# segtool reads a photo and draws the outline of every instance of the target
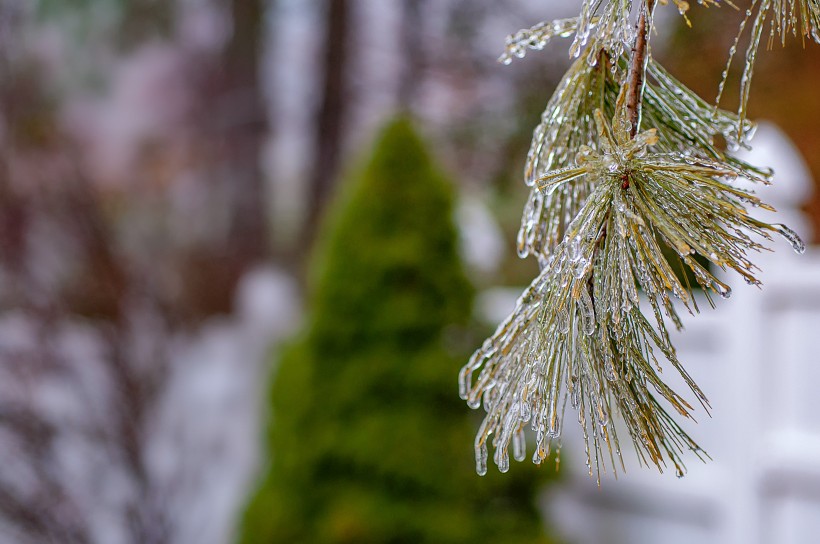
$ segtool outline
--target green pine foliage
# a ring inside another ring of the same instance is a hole
[[[446,347],[445,339],[469,323],[473,292],[460,263],[452,217],[453,197],[451,186],[439,172],[409,121],[397,120],[384,130],[367,165],[350,180],[330,222],[313,286],[306,333],[283,354],[273,380],[269,434],[271,462],[267,476],[248,507],[242,527],[242,544],[303,543],[387,543],[550,542],[541,526],[535,504],[535,494],[550,472],[523,464],[506,476],[477,477],[473,468],[471,437],[476,422],[462,407],[455,394],[455,378],[461,355]]]

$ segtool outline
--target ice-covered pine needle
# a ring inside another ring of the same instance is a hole
[[[778,36],[782,45],[785,45],[786,36],[790,34],[803,40],[807,38],[820,44],[820,0],[752,0],[741,23],[735,40],[729,51],[729,57],[719,87],[716,103],[719,104],[727,81],[730,68],[742,36],[750,20],[752,21],[749,40],[745,53],[740,86],[740,103],[738,111],[741,120],[746,118],[752,78],[758,50],[766,30],[767,22],[769,27],[767,44],[770,49]]]
[[[514,58],[523,58],[528,49],[542,50],[552,38],[574,36],[569,51],[571,57],[578,58],[586,51],[585,60],[591,64],[596,64],[595,56],[601,48],[613,57],[619,57],[625,52],[625,44],[630,42],[634,37],[635,32],[634,27],[629,20],[629,15],[632,5],[632,0],[584,0],[580,17],[561,19],[542,22],[528,29],[522,29],[507,37],[505,50],[498,60],[504,64],[510,64]]]
[[[504,64],[510,64],[514,58],[523,58],[528,50],[541,50],[555,37],[565,38],[573,36],[569,51],[571,57],[578,58],[586,51],[586,60],[591,64],[595,64],[595,56],[601,48],[609,55],[616,58],[621,56],[627,49],[625,45],[632,42],[635,36],[635,28],[629,18],[633,5],[633,0],[583,0],[580,16],[541,22],[529,28],[522,29],[507,37],[505,50],[498,60]],[[690,9],[687,0],[671,0],[679,12],[691,27],[685,13]],[[702,5],[719,5],[719,0],[697,0]],[[808,3],[816,3],[818,0],[799,0]],[[661,0],[663,4],[669,3]]]
[[[691,286],[681,282],[673,270],[680,265],[690,268],[703,288],[728,298],[731,289],[693,258],[699,254],[723,270],[733,269],[751,283],[757,283],[754,265],[746,258],[749,251],[763,248],[754,236],[771,239],[770,232],[780,232],[801,252],[804,246],[790,229],[756,220],[747,213],[747,205],[766,207],[757,197],[728,183],[738,172],[723,161],[656,150],[661,142],[657,129],[646,130],[631,140],[625,110],[619,104],[611,127],[600,109],[593,111],[597,147],[581,146],[570,165],[550,171],[536,180],[537,189],[547,195],[573,184],[584,184],[590,191],[538,275],[518,300],[515,310],[462,368],[459,378],[460,394],[473,409],[482,406],[486,413],[475,440],[476,468],[480,474],[486,473],[490,442],[494,450],[493,460],[502,472],[508,470],[510,445],[516,460],[525,459],[525,427],[534,431],[533,461],[540,464],[560,442],[562,421],[568,403],[583,429],[589,474],[622,466],[620,441],[610,418],[620,416],[642,463],[672,468],[681,476],[685,470],[682,454],[692,450],[699,458],[705,454],[664,408],[665,403],[683,417],[691,417],[692,405],[659,378],[662,367],[671,366],[682,376],[698,403],[708,408],[707,399],[679,362],[669,338],[664,317],[681,326],[671,298],[677,298],[690,311],[696,309]],[[641,313],[641,291],[652,316]],[[663,251],[664,246],[673,249],[673,258]]]
[[[627,69],[627,59],[622,57],[613,62],[599,51],[599,62],[592,66],[582,59],[575,61],[559,84],[548,104],[534,133],[525,168],[525,182],[531,189],[523,214],[517,241],[518,254],[523,258],[531,254],[544,263],[563,237],[567,226],[592,190],[589,177],[563,185],[548,195],[538,189],[537,180],[552,170],[571,166],[578,149],[598,139],[594,111],[600,108],[608,118],[613,115],[615,102],[620,89],[618,81]],[[643,121],[657,129],[658,142],[654,147],[656,151],[719,161],[740,176],[766,184],[771,172],[752,166],[727,154],[715,144],[715,135],[720,135],[730,150],[746,147],[754,132],[754,125],[745,120],[740,138],[737,134],[738,118],[735,114],[721,110],[717,111],[650,59],[647,68],[647,79],[643,103]]]

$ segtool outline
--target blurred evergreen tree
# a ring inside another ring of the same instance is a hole
[[[457,370],[464,357],[448,353],[443,336],[469,321],[473,292],[460,263],[452,217],[453,197],[451,186],[438,171],[408,120],[397,120],[384,130],[366,167],[351,179],[331,221],[316,274],[306,334],[283,355],[272,389],[272,419],[268,438],[272,459],[269,472],[246,512],[240,541],[245,544],[296,543],[385,543],[550,542],[539,521],[534,497],[544,478],[529,464],[514,467],[511,474],[477,477],[473,463],[472,436],[477,421],[462,407],[455,391]]]

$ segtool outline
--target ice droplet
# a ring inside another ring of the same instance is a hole
[[[483,476],[487,473],[487,469],[488,453],[486,442],[482,442],[481,444],[476,446],[475,450],[476,462],[476,471],[478,475]]]
[[[569,315],[566,309],[562,309],[557,312],[556,318],[556,324],[557,328],[560,333],[564,334],[568,333],[570,328],[569,319]]]
[[[579,301],[582,319],[583,332],[587,335],[590,335],[594,333],[596,326],[595,319],[594,306],[588,290],[584,288],[581,293],[581,297]]]
[[[715,289],[722,298],[727,299],[731,298],[732,292],[731,288],[726,285],[716,282],[713,285]]]
[[[593,154],[592,148],[586,145],[581,145],[579,150],[575,157],[575,161],[578,166],[587,162]]]
[[[561,420],[557,416],[554,420],[552,420],[548,430],[548,436],[555,439],[560,438],[561,434]]]
[[[506,449],[502,449],[496,456],[497,465],[500,472],[505,473],[509,471],[510,466],[509,455]]]
[[[569,241],[569,257],[571,262],[576,262],[581,258],[582,254],[580,245],[580,241],[578,237],[575,237]]]
[[[586,274],[587,268],[589,265],[589,261],[582,258],[572,264],[572,273],[573,277],[579,280],[583,278]]]
[[[523,225],[522,228],[518,230],[516,248],[518,257],[524,259],[529,255],[529,248],[527,244],[527,236],[526,229]]]
[[[599,423],[601,427],[606,427],[609,422],[609,415],[607,411],[602,407],[599,407]]]
[[[580,393],[578,388],[577,385],[573,388],[573,390],[571,394],[571,400],[572,406],[574,409],[578,409],[580,404]]]
[[[744,276],[744,281],[748,284],[754,286],[760,286],[761,282],[755,278],[746,276]]]
[[[608,380],[613,382],[617,380],[617,377],[612,359],[611,358],[606,361],[605,370],[605,375]]]
[[[619,168],[618,161],[611,155],[605,155],[602,160],[604,165],[609,173],[613,173],[617,172]]]
[[[802,255],[806,250],[806,246],[800,237],[794,231],[782,224],[774,224],[773,226],[777,228],[778,232],[791,244],[795,252]]]
[[[519,429],[513,436],[512,444],[513,448],[513,456],[515,460],[520,462],[524,460],[526,456],[526,441],[523,429]]]

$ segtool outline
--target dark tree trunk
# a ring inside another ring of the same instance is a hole
[[[398,90],[398,102],[401,109],[407,112],[411,111],[418,92],[425,63],[423,41],[424,33],[422,11],[426,0],[403,0],[402,7],[402,28],[401,45],[404,55],[404,63]]]
[[[209,236],[207,243],[190,248],[182,254],[181,275],[184,279],[176,306],[183,320],[191,325],[210,315],[231,312],[237,284],[248,268],[263,261],[270,256],[269,208],[270,200],[261,166],[263,140],[269,129],[261,82],[260,71],[265,32],[265,0],[223,0],[232,17],[232,33],[221,55],[205,62],[215,61],[212,67],[204,71],[193,124],[204,153],[201,166],[206,169],[207,193],[220,195],[225,200],[211,204],[219,207],[220,217]]]
[[[348,36],[350,28],[350,2],[346,0],[327,0],[324,53],[322,72],[322,89],[321,102],[317,113],[315,125],[316,129],[314,154],[311,174],[309,180],[308,214],[305,232],[306,243],[310,243],[315,235],[316,229],[338,173],[342,138],[345,120],[346,106],[346,72],[348,57]]]
[[[269,197],[260,163],[263,138],[268,128],[259,75],[264,32],[264,13],[263,0],[229,0],[233,19],[233,34],[226,49],[224,61],[226,82],[226,89],[223,99],[225,122],[223,137],[226,154],[225,175],[231,177],[227,181],[233,188],[229,192],[232,196],[228,242],[232,254],[243,264],[249,264],[267,257],[269,249],[268,222]]]

